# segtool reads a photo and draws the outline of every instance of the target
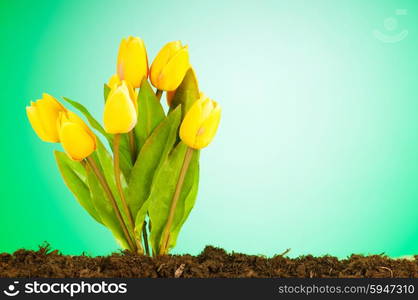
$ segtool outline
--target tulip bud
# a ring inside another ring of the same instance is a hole
[[[96,137],[83,120],[74,113],[70,111],[65,112],[60,112],[57,122],[57,126],[61,143],[66,153],[72,160],[76,161],[80,161],[87,157],[96,150]]]
[[[52,96],[48,94],[44,93],[42,99],[40,99],[35,102],[31,102],[31,105],[26,107],[27,115],[32,127],[39,137],[42,140],[46,142],[59,142],[59,136],[56,124],[60,112],[65,112],[67,109]]]
[[[126,83],[122,81],[122,84],[114,89],[111,90],[107,99],[104,110],[104,127],[107,133],[116,134],[122,133],[126,133],[130,131],[135,127],[137,120],[137,114],[136,109],[130,95],[129,89]]]
[[[114,89],[115,88],[121,84],[121,81],[117,73],[116,73],[110,77],[107,84],[110,89]]]
[[[180,137],[182,141],[190,147],[196,149],[201,149],[207,146],[211,142],[215,135],[220,121],[221,113],[221,109],[218,103],[208,98],[202,93],[201,97],[195,102],[187,113],[180,127]]]
[[[122,39],[119,50],[117,61],[117,73],[120,80],[125,80],[131,84],[135,88],[139,88],[143,79],[148,77],[148,62],[146,50],[143,40],[137,37],[129,36],[128,38]]]
[[[130,98],[132,101],[135,107],[136,111],[138,110],[138,104],[137,100],[138,96],[138,92],[134,90],[134,89],[131,84],[124,80],[121,81],[116,73],[110,77],[107,85],[109,86],[111,90],[114,89],[115,89],[120,86],[124,83],[128,89]]]
[[[187,46],[182,46],[180,41],[175,41],[167,44],[162,48],[152,63],[150,70],[150,77],[152,83],[157,89],[167,91],[173,91],[180,85],[188,69],[190,68],[189,57]]]

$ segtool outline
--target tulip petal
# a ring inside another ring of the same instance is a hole
[[[127,41],[126,39],[122,39],[120,44],[118,53],[117,62],[117,72],[118,76],[122,81],[124,78],[124,67],[125,59],[127,48]]]
[[[194,149],[201,149],[207,146],[211,142],[215,135],[220,121],[221,113],[220,106],[214,101],[208,98],[202,94],[202,98],[199,98],[192,106],[186,115],[181,125],[180,132],[180,137],[185,144]]]
[[[36,102],[36,106],[46,134],[48,135],[49,139],[59,141],[58,132],[56,127],[57,117],[60,112],[65,111],[61,107],[56,104],[57,100],[51,100],[51,98],[44,98]]]
[[[196,134],[200,127],[203,121],[201,117],[202,113],[202,102],[199,98],[192,106],[185,116],[180,128],[180,137],[188,146],[193,147],[195,143]]]
[[[188,49],[185,47],[182,49],[171,58],[162,70],[157,79],[159,89],[167,91],[172,91],[178,88],[184,77],[187,71],[190,67]]]
[[[137,116],[135,107],[130,98],[129,93],[126,86],[121,86],[111,91],[106,102],[104,112],[104,126],[107,133],[115,134],[122,133],[126,133],[132,130],[136,124],[137,120]]]
[[[129,82],[135,88],[139,87],[144,77],[146,78],[148,75],[148,61],[146,49],[143,40],[137,37],[128,37],[127,39],[123,39],[120,45],[118,56],[117,65],[117,72],[121,80],[125,80]]]
[[[128,91],[129,95],[131,100],[134,105],[136,111],[138,111],[138,102],[137,100],[138,96],[137,92],[133,89],[132,85],[128,83],[128,82],[124,80],[121,84],[125,86]]]
[[[39,137],[42,140],[46,142],[58,142],[58,139],[50,139],[48,135],[46,133],[42,125],[42,123],[38,113],[37,112],[36,108],[32,106],[27,106],[26,109],[27,115],[31,125],[33,129]]]
[[[66,114],[67,117],[70,122],[78,124],[83,127],[83,128],[92,138],[96,138],[94,134],[88,126],[78,115],[71,111],[67,111]]]
[[[60,127],[59,135],[61,143],[64,149],[67,154],[71,159],[76,161],[80,161],[89,156],[95,150],[96,146],[96,141],[90,135],[83,127],[83,126],[77,123],[65,122]]]
[[[194,146],[193,148],[197,149],[201,149],[207,146],[213,139],[215,135],[219,125],[221,116],[221,110],[219,106],[217,106],[205,120],[202,124],[197,133],[195,141]]]
[[[43,98],[42,99],[50,103],[50,105],[54,107],[58,110],[62,110],[65,111],[66,109],[56,98],[46,93],[44,93],[42,94]]]
[[[174,41],[167,43],[159,52],[153,62],[150,69],[150,77],[152,83],[155,87],[158,80],[158,77],[164,67],[168,62],[178,51],[182,49],[182,46],[180,41]]]
[[[115,74],[113,75],[109,78],[108,83],[107,85],[112,89],[117,87],[121,82],[120,78],[119,78],[118,74]]]
[[[202,105],[202,119],[206,119],[211,113],[214,108],[214,104],[215,102],[209,98],[207,98],[202,92],[201,94],[201,98],[203,98]]]

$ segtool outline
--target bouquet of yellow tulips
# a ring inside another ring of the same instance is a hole
[[[121,41],[118,55],[116,72],[104,86],[105,103],[102,126],[82,104],[64,97],[62,98],[81,113],[89,123],[90,127],[76,114],[65,107],[53,96],[46,94],[26,108],[28,118],[35,132],[44,142],[61,143],[64,152],[58,151],[54,152],[59,169],[66,184],[83,208],[97,221],[109,229],[122,248],[139,254],[154,255],[167,254],[175,245],[180,231],[194,205],[197,196],[199,177],[199,151],[211,142],[217,130],[221,113],[219,105],[200,92],[195,74],[189,60],[188,48],[177,41],[166,44],[157,55],[149,69],[145,44],[139,37],[129,37]],[[168,108],[166,113],[160,99],[165,90]],[[97,134],[101,135],[109,145],[110,153]],[[148,77],[156,90],[151,87]]]

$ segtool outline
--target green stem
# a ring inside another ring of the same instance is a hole
[[[163,92],[163,90],[161,90],[157,89],[156,94],[157,99],[160,100],[162,96]]]
[[[168,219],[165,227],[163,232],[162,239],[161,247],[158,254],[168,254],[168,246],[170,235],[170,231],[172,223],[174,219],[175,211],[183,185],[186,174],[189,167],[194,150],[193,148],[188,147],[185,155],[183,163],[177,183],[174,195],[172,200]]]
[[[118,220],[123,231],[130,248],[130,252],[135,250],[135,246],[131,239],[125,223],[117,205],[116,201],[108,184],[104,176],[98,167],[96,163],[93,158],[90,156],[86,158],[87,165],[88,164],[95,174],[98,180],[102,186],[112,206]]]
[[[136,243],[137,250],[141,253],[143,253],[142,245],[138,239],[135,235],[135,228],[133,219],[132,214],[127,204],[123,190],[121,182],[121,177],[120,168],[119,161],[120,163],[119,154],[119,149],[121,134],[115,134],[114,139],[114,172],[116,185],[119,193],[124,211],[126,216],[128,220],[128,224],[131,231],[133,237]]]

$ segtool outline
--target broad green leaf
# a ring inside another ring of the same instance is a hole
[[[152,186],[150,195],[148,201],[148,212],[152,225],[152,230],[150,236],[150,242],[152,247],[156,253],[160,252],[163,235],[164,230],[166,226],[171,208],[173,198],[183,164],[186,152],[188,147],[181,141],[161,166],[155,175]],[[194,204],[197,190],[196,182],[198,174],[198,166],[199,152],[194,150],[192,156],[189,167],[187,171],[175,211],[174,220],[170,229],[169,247],[175,245],[175,241],[181,226]]]
[[[124,249],[129,248],[128,244],[123,233],[123,231],[117,218],[112,205],[108,196],[105,192],[101,184],[94,173],[87,164],[86,166],[88,182],[90,189],[91,193],[91,197],[96,209],[100,216],[103,223],[112,233],[116,239]]]
[[[175,109],[178,105],[182,105],[182,120],[185,115],[192,105],[199,97],[200,94],[196,77],[192,69],[189,69],[180,85],[177,89],[173,97],[171,107],[170,109]]]
[[[110,92],[111,89],[105,82],[104,87],[104,91],[103,89],[104,95],[104,102],[108,101],[107,100],[107,98]]]
[[[144,144],[147,138],[151,135],[152,131],[156,128],[158,124],[165,119],[165,114],[162,106],[160,102],[155,95],[154,91],[149,84],[147,80],[143,80],[138,96],[138,122],[135,128],[135,133],[138,143],[138,149],[140,149]]]
[[[186,221],[193,207],[194,207],[198,192],[199,178],[199,153],[196,153],[197,158],[195,163],[191,163],[189,167],[190,177],[194,179],[190,190],[184,187],[181,195],[180,200],[177,205],[176,211],[171,229],[170,231],[168,247],[169,250],[175,247],[178,236],[182,227]]]
[[[149,195],[155,171],[157,170],[162,161],[164,161],[168,154],[171,150],[177,138],[178,128],[180,123],[181,111],[180,107],[169,114],[169,115],[153,132],[142,147],[137,160],[132,170],[131,176],[128,182],[127,199],[128,204],[132,212],[133,216],[136,216],[136,224],[138,233],[142,228],[143,217],[145,218],[146,211],[141,211],[141,215],[138,215],[138,211],[143,206]]]
[[[54,151],[54,155],[58,165],[60,171],[65,183],[70,190],[84,209],[98,222],[103,224],[99,214],[96,210],[91,198],[89,189],[87,181],[87,177],[85,167],[79,162],[73,161],[63,152],[58,151]]]
[[[75,108],[81,112],[86,118],[91,126],[103,135],[107,139],[109,144],[113,152],[113,145],[114,135],[106,133],[104,129],[100,124],[90,113],[84,106],[76,101],[63,97],[63,99],[69,103]],[[120,167],[125,177],[128,179],[133,165],[130,153],[129,144],[128,138],[126,134],[123,134],[121,139],[120,148]]]

